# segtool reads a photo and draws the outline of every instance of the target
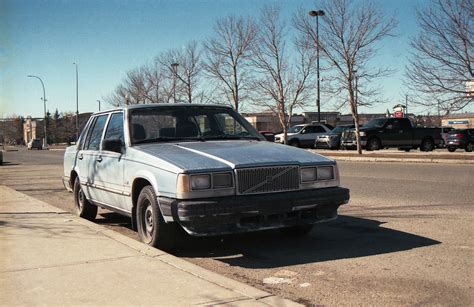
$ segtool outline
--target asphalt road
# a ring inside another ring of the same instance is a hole
[[[351,189],[351,203],[341,208],[339,220],[317,226],[308,237],[300,238],[283,237],[276,231],[209,239],[188,239],[183,249],[175,251],[175,255],[218,273],[307,305],[474,305],[474,227],[474,165],[453,164],[449,165],[441,164],[340,162],[341,184]],[[64,209],[72,210],[72,195],[64,191],[60,178],[62,171],[62,151],[29,151],[5,152],[6,165],[0,167],[0,183]],[[98,223],[134,238],[139,237],[131,230],[128,219],[101,209]]]

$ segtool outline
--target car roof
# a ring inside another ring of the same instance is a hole
[[[103,113],[108,113],[118,111],[139,109],[152,108],[187,107],[199,107],[197,108],[206,107],[212,107],[219,108],[232,109],[232,107],[228,105],[216,104],[205,104],[183,103],[153,103],[151,104],[139,104],[127,105],[114,108],[102,111],[96,112],[93,114],[95,115]]]

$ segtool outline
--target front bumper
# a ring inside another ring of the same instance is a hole
[[[355,139],[346,139],[341,141],[341,146],[344,147],[348,148],[349,147],[357,147],[357,140]],[[364,138],[361,138],[361,146],[364,147],[366,146],[367,142],[368,141]]]
[[[337,210],[339,206],[348,203],[350,197],[349,189],[338,187],[279,193],[222,197],[210,199],[179,200],[159,196],[160,207],[164,215],[172,215],[174,221],[178,222],[189,234],[197,236],[207,236],[246,232],[316,223],[337,218]]]
[[[338,139],[320,138],[321,139],[316,139],[315,146],[315,148],[326,148],[331,149],[338,148],[340,144],[340,140]]]

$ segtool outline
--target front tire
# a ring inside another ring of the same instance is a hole
[[[140,240],[144,243],[151,246],[167,250],[174,248],[176,245],[176,240],[178,229],[177,225],[165,222],[158,206],[156,195],[152,186],[146,186],[141,191],[137,203],[137,227]]]
[[[366,147],[368,151],[380,150],[381,148],[381,144],[380,140],[376,138],[371,138],[373,139],[369,139],[369,140]]]
[[[288,145],[294,147],[300,147],[299,142],[300,141],[295,140],[291,140],[293,141],[290,141]]]
[[[82,188],[80,184],[79,177],[77,177],[74,183],[74,205],[75,214],[78,216],[91,221],[95,219],[97,214],[98,208],[87,200],[83,192]]]

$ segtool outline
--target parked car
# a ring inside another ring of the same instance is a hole
[[[268,142],[240,115],[231,108],[217,105],[179,104],[157,104],[128,106],[93,114],[81,134],[77,145],[71,146],[65,150],[63,183],[68,190],[73,192],[75,212],[81,217],[91,220],[96,217],[98,207],[106,208],[130,217],[133,227],[137,229],[141,241],[149,245],[169,249],[178,243],[183,229],[192,236],[208,236],[247,232],[279,228],[291,233],[301,235],[309,232],[315,223],[336,219],[338,207],[349,202],[349,190],[340,186],[338,167],[334,160],[300,149]]]
[[[446,148],[448,133],[455,128],[452,127],[441,127],[441,139],[440,143],[438,147],[442,148]]]
[[[32,139],[28,142],[27,147],[28,148],[26,149],[31,150],[35,148],[38,150],[42,150],[42,143],[40,139]]]
[[[259,131],[259,132],[266,140],[270,142],[274,142],[275,138],[275,133],[274,133],[270,131]]]
[[[418,148],[422,151],[432,151],[441,141],[441,128],[426,128],[414,127],[409,118],[376,118],[365,124],[360,130],[361,146],[367,150],[378,150],[384,148],[396,147],[407,151]],[[346,148],[349,147],[357,147],[355,129],[343,131],[341,146]]]
[[[474,148],[474,129],[455,129],[457,130],[452,130],[448,133],[447,140],[446,145],[447,143],[447,148],[449,152],[454,152],[458,148],[465,149],[466,152],[471,152]]]
[[[315,148],[339,149],[341,144],[341,136],[344,130],[352,129],[356,126],[352,125],[340,125],[332,129],[330,133],[324,134],[321,135],[317,137],[315,144]]]
[[[313,123],[309,124],[303,124],[292,126],[288,131],[287,135],[288,141],[288,145],[296,147],[314,147],[316,139],[319,135],[325,134],[330,132],[332,130],[327,125],[319,123]],[[275,142],[283,144],[284,142],[284,134],[282,133],[275,136]]]

